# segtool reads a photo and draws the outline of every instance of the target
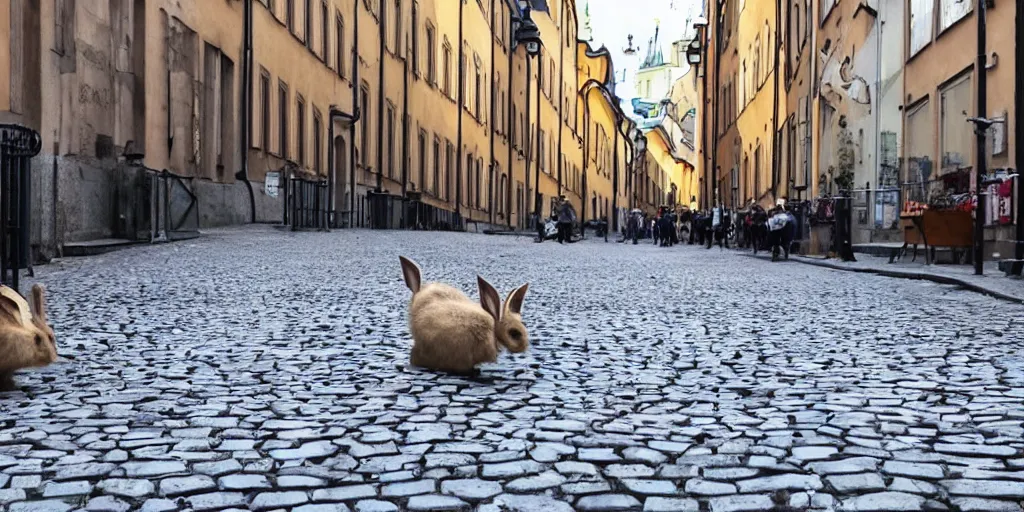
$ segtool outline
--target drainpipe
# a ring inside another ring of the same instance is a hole
[[[383,145],[384,141],[385,109],[385,94],[384,85],[385,75],[386,43],[386,26],[387,20],[386,16],[388,8],[386,2],[380,2],[379,15],[379,45],[378,118],[377,157],[376,193],[383,193],[383,163],[384,149]],[[393,133],[388,135],[393,138]],[[394,158],[390,154],[388,158]]]
[[[535,171],[535,195],[534,199],[535,203],[535,210],[539,220],[542,209],[541,200],[541,194],[539,189],[540,171],[542,162],[538,159]],[[541,126],[541,99],[540,80],[536,81],[537,88],[536,115],[537,127]],[[541,139],[541,129],[535,129],[538,152],[538,157],[540,154],[539,149],[543,143]],[[543,62],[540,56],[542,53],[538,55],[538,77],[543,73]]]
[[[513,171],[513,146],[511,134],[509,132],[514,131],[516,124],[516,119],[513,118],[513,109],[514,101],[512,97],[512,91],[515,82],[513,76],[514,72],[513,61],[512,38],[514,37],[511,30],[511,23],[506,26],[501,28],[506,31],[508,66],[508,84],[509,82],[508,101],[506,109],[505,138],[508,152],[506,165],[508,178],[506,185],[506,196],[504,204],[508,207],[505,212],[507,224],[510,229],[513,227],[513,217],[511,212],[513,183],[515,174]]]
[[[490,113],[489,140],[489,151],[490,155],[489,166],[490,170],[489,191],[489,220],[492,227],[495,223],[495,216],[496,180],[494,152],[494,138],[496,123],[495,85],[496,85],[494,69],[495,55],[494,41],[492,37],[490,41],[491,50],[490,55],[491,82],[490,91],[490,102],[489,109]],[[489,12],[493,15],[495,7],[495,1],[491,0]]]
[[[881,157],[882,135],[881,122],[882,100],[882,51],[883,37],[882,33],[883,27],[882,19],[885,7],[885,3],[880,3],[875,19],[876,49],[876,66],[875,99],[874,109],[875,117],[875,159],[874,157],[876,176],[875,182],[876,190],[876,205],[878,195],[881,189],[881,176],[882,162]],[[875,212],[876,208],[869,204],[869,210]],[[880,220],[875,218],[876,222]]]
[[[407,194],[409,176],[410,160],[409,145],[410,133],[409,134],[408,112],[409,66],[408,51],[403,61],[403,104],[402,125],[403,129],[402,134],[402,179],[401,192],[404,203]],[[403,208],[402,215],[402,224],[406,225],[406,210],[408,209]],[[420,183],[420,190],[422,193],[425,189],[425,183]]]
[[[457,128],[457,147],[456,152],[457,156],[456,187],[456,197],[455,210],[456,216],[461,217],[462,187],[463,161],[463,110],[465,101],[464,92],[465,88],[464,81],[464,75],[465,71],[463,63],[465,58],[463,36],[463,13],[465,0],[459,1],[459,34],[457,43],[459,48],[458,57],[458,80],[457,85],[458,89]]]
[[[251,123],[252,113],[252,91],[253,87],[252,68],[253,51],[252,47],[253,35],[252,0],[244,0],[243,7],[244,26],[243,31],[243,61],[242,102],[240,115],[243,127],[240,131],[241,153],[241,167],[235,174],[235,178],[244,182],[248,191],[250,202],[250,223],[256,223],[256,212],[254,192],[248,175],[249,159],[249,149],[251,145],[252,129]],[[170,94],[170,88],[168,88],[168,97]]]
[[[526,155],[524,176],[525,180],[524,202],[530,201],[529,197],[530,193],[530,168],[533,156],[532,124],[530,122],[531,85],[532,75],[532,58],[528,52],[526,52],[526,77],[525,82],[526,88],[525,95],[526,105],[524,111],[524,129],[526,133],[523,134],[526,146],[525,151]],[[538,216],[537,222],[540,221]]]
[[[581,215],[580,219],[581,223],[586,222],[587,204],[589,200],[587,186],[588,184],[587,173],[589,165],[590,131],[590,126],[589,97],[590,89],[588,88],[584,96],[584,137],[583,160],[582,188],[581,201]],[[581,233],[585,230],[581,229]]]
[[[804,138],[806,145],[805,184],[808,188],[808,199],[811,199],[812,195],[817,193],[816,181],[818,173],[814,172],[815,166],[814,142],[815,120],[817,116],[818,104],[816,97],[818,91],[817,80],[819,59],[817,51],[818,22],[808,22],[810,36],[809,49],[806,58],[809,73],[808,80],[808,94],[805,107],[806,134]]]
[[[772,139],[773,143],[772,154],[772,193],[773,199],[777,199],[780,174],[779,170],[780,164],[778,127],[779,93],[779,73],[781,38],[780,39],[781,13],[781,1],[775,0],[775,8],[776,6],[775,20],[774,55],[773,86]],[[736,209],[739,205],[733,203],[732,208]],[[738,161],[733,163],[738,166]]]
[[[1015,136],[1014,151],[1017,169],[1016,186],[1017,199],[1016,232],[1016,242],[1015,257],[1018,261],[1013,264],[1011,270],[1013,274],[1020,275],[1024,274],[1024,264],[1020,261],[1024,259],[1024,178],[1020,175],[1024,170],[1021,165],[1022,153],[1021,149],[1024,142],[1024,126],[1021,122],[1021,116],[1024,115],[1024,111],[1021,107],[1022,102],[1021,91],[1024,87],[1024,62],[1020,49],[1024,44],[1024,31],[1022,27],[1024,20],[1022,13],[1023,8],[1018,0],[1015,18],[1015,37],[1016,43],[1014,52],[1015,58],[1014,129]]]
[[[721,42],[722,22],[718,11],[720,6],[716,1],[715,18],[715,30],[714,34],[715,52],[714,79],[714,92],[713,109],[714,113],[713,124],[711,166],[711,196],[710,205],[712,209],[718,207],[719,200],[718,196],[717,153],[719,138],[718,130],[719,126],[718,116],[720,95],[719,88],[720,63],[722,55]]]
[[[335,119],[346,119],[352,127],[359,121],[361,113],[356,109],[352,115],[342,111],[335,105],[331,105],[329,110],[328,159],[329,170],[328,181],[328,203],[330,211],[328,221],[329,227],[337,222],[332,222],[333,216],[336,210],[334,193],[336,180],[335,150],[334,135]]]
[[[564,99],[565,94],[564,87],[564,51],[565,47],[562,41],[559,41],[560,55],[559,68],[559,102],[557,110],[559,118],[557,124],[559,128],[557,170],[557,187],[558,195],[561,196],[563,191],[563,141],[564,127],[562,123],[564,122]],[[562,3],[559,10],[561,10],[559,19],[564,21],[566,14],[564,10],[564,3]],[[564,26],[559,28],[564,29]]]
[[[352,110],[356,115],[356,120],[360,119],[362,114],[359,107],[361,91],[359,69],[359,49],[358,45],[359,37],[359,2],[353,2],[353,18],[354,22],[353,33],[353,52],[351,61],[352,71],[352,87],[353,91],[352,98]],[[349,126],[349,157],[350,161],[348,166],[349,176],[348,182],[350,199],[349,209],[349,228],[355,228],[356,180],[356,123],[352,122]]]
[[[981,121],[987,117],[987,69],[986,60],[987,54],[986,39],[986,1],[979,1],[976,8],[977,26],[977,59],[976,70],[977,96],[976,115],[979,120],[975,124],[976,145],[975,186],[976,204],[974,234],[974,275],[983,275],[984,263],[985,214],[986,198],[982,195],[983,187],[982,182],[987,172],[985,154],[988,123]]]
[[[619,141],[619,131],[616,127],[614,131],[613,161],[614,163],[613,188],[612,205],[612,231],[618,231],[618,202],[617,204],[619,181],[619,174],[620,170],[618,157]]]

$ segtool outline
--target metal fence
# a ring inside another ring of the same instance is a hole
[[[0,231],[0,282],[20,292],[19,287],[19,278],[20,270],[30,265],[30,235],[31,191],[30,187],[31,159],[41,151],[41,138],[39,133],[31,129],[17,125],[3,124],[0,127]]]
[[[463,229],[463,220],[460,214],[423,202],[420,196],[414,194],[406,204],[405,229],[440,231],[457,231]]]
[[[175,174],[166,169],[159,171],[145,169],[150,177],[150,202],[151,242],[164,242],[199,237],[199,199],[185,181],[194,179]]]
[[[284,223],[293,230],[324,230],[328,229],[328,218],[329,208],[328,197],[329,185],[327,181],[319,179],[310,180],[294,177],[287,179],[287,190]]]

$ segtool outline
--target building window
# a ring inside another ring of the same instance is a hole
[[[323,165],[322,159],[323,157],[323,124],[321,112],[314,108],[313,111],[313,166],[315,171],[318,176],[322,173]]]
[[[932,170],[931,149],[933,142],[933,124],[930,106],[927,100],[909,110],[906,119],[906,146],[905,151],[907,166],[907,175],[905,181],[919,185],[919,187],[912,187],[910,196],[905,199],[922,202],[928,199],[925,183],[932,178]]]
[[[482,103],[482,85],[481,65],[479,60],[477,57],[475,64],[474,100],[474,114],[479,121],[482,117],[481,115]]]
[[[305,0],[304,4],[305,6],[304,14],[305,18],[304,32],[305,44],[308,49],[313,50],[313,14],[311,0]]]
[[[539,138],[540,142],[538,150],[537,165],[541,166],[542,170],[547,170],[543,168],[546,166],[545,151],[545,145],[546,141],[545,137],[544,130],[540,129],[539,132]],[[531,139],[530,143],[532,146],[533,142]]]
[[[442,71],[443,75],[442,80],[442,91],[446,96],[451,97],[452,92],[451,87],[452,65],[452,49],[450,44],[446,40],[443,47],[443,54]]]
[[[449,141],[446,140],[446,150],[445,173],[443,181],[444,191],[443,195],[445,200],[450,200],[452,191],[452,180],[455,175],[454,169],[455,165],[455,158],[456,158],[454,145]]]
[[[464,172],[467,179],[463,180],[460,174],[459,179],[458,190],[467,192],[462,195],[461,201],[463,205],[470,206],[472,205],[472,193],[471,195],[472,188],[473,168],[474,158],[472,154],[467,154]],[[463,183],[467,183],[465,187],[463,187]]]
[[[550,71],[548,83],[549,90],[548,91],[548,95],[549,99],[554,99],[554,86],[556,74],[556,69],[554,59],[551,59],[550,64]]]
[[[460,82],[459,84],[461,97],[464,102],[466,101],[467,87],[467,83],[466,76],[468,52],[465,44],[463,44],[463,53],[460,59],[460,66],[458,73]],[[462,105],[468,109],[468,102]]]
[[[435,29],[428,21],[426,28],[426,52],[427,74],[427,82],[432,85],[437,85],[436,68],[436,48]]]
[[[440,151],[441,149],[440,140],[436,135],[433,140],[433,144],[432,151],[434,168],[433,166],[432,184],[431,191],[436,195],[440,193],[441,179],[441,156]]]
[[[64,56],[73,45],[73,13],[70,7],[68,0],[56,0],[54,19],[55,27],[55,33],[54,50],[56,54]]]
[[[307,164],[305,143],[306,145],[305,106],[305,102],[301,95],[296,94],[296,100],[297,142],[297,155],[299,166],[304,166]]]
[[[411,55],[413,73],[418,76],[420,71],[419,66],[419,39],[418,35],[419,31],[419,11],[418,2],[414,1],[412,5],[411,18],[411,45],[412,57]]]
[[[544,83],[544,78],[542,61],[540,57],[538,57],[537,75],[538,91],[546,91]]]
[[[400,55],[402,51],[402,13],[401,0],[395,0],[395,16],[393,21],[394,25],[394,52],[396,55]]]
[[[295,33],[295,11],[294,0],[286,0],[285,5],[286,12],[285,13],[286,25],[290,32]]]
[[[940,141],[941,171],[943,175],[954,172],[971,165],[974,142],[972,124],[967,122],[963,113],[971,110],[972,96],[972,77],[970,74],[958,79],[940,91]]]
[[[935,0],[910,0],[910,52],[909,57],[912,57],[932,41],[934,13],[933,15]]]
[[[505,5],[499,2],[494,14],[497,18],[495,25],[493,29],[502,48],[504,48],[505,38]]]
[[[335,56],[338,75],[344,78],[346,76],[345,43],[345,34],[343,18],[340,13],[337,13],[335,19],[336,45],[336,54]]]
[[[329,18],[329,10],[327,2],[323,0],[321,7],[321,57],[323,61],[329,65],[330,61],[330,55]]]
[[[282,158],[287,160],[289,156],[288,125],[289,118],[288,114],[289,96],[288,85],[282,81],[279,81],[279,100],[278,105],[279,111],[278,115],[279,133],[279,154]]]
[[[483,205],[482,198],[483,180],[482,159],[478,159],[476,165],[475,190],[475,204],[477,208],[481,208]]]
[[[369,162],[369,131],[371,120],[369,114],[370,94],[369,85],[365,82],[363,82],[360,89],[360,108],[362,113],[362,117],[359,123],[361,127],[360,142],[361,163],[363,164],[364,168],[368,168],[367,162]]]
[[[971,11],[975,0],[939,0],[940,14],[940,20],[939,31],[940,33],[968,15]]]
[[[270,97],[271,93],[270,88],[271,81],[269,73],[266,69],[261,68],[260,81],[260,111],[261,115],[260,136],[260,141],[264,152],[270,152],[270,143],[271,101]]]
[[[427,151],[426,132],[421,129],[418,134],[417,139],[419,153],[418,164],[418,181],[421,191],[428,192],[427,183]]]
[[[394,138],[395,130],[395,109],[389,100],[386,107],[385,130],[384,137],[388,146],[384,156],[387,160],[386,167],[387,177],[393,179],[395,178]]]

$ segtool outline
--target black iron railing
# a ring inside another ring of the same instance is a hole
[[[150,192],[151,242],[163,242],[198,237],[199,223],[199,199],[186,182],[189,178],[175,174],[166,169],[160,170],[145,168],[151,179]]]
[[[328,230],[328,214],[329,210],[328,195],[329,185],[327,181],[322,179],[310,180],[293,177],[287,181],[288,190],[286,201],[286,216],[285,223],[290,226],[292,230],[312,229],[319,230]]]
[[[39,133],[34,130],[17,125],[3,124],[0,127],[0,231],[0,282],[18,291],[20,270],[28,267],[30,263],[31,159],[40,152],[42,141]]]

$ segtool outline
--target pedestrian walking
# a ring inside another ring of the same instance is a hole
[[[575,213],[571,203],[566,200],[565,196],[560,196],[559,200],[558,225],[558,239],[559,243],[571,242],[572,225],[575,219]]]

